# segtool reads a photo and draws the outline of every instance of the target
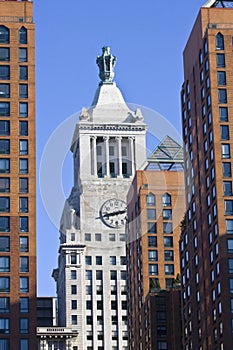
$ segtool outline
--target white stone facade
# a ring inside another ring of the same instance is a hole
[[[146,126],[139,110],[133,112],[127,107],[119,90],[114,83],[108,84],[103,84],[98,87],[91,109],[83,108],[79,122],[76,126],[71,148],[74,158],[74,185],[70,196],[66,201],[61,221],[61,241],[58,264],[58,269],[54,270],[54,277],[57,283],[59,325],[78,330],[77,342],[78,350],[127,350],[127,306],[126,283],[125,234],[124,218],[125,212],[120,201],[126,202],[126,195],[136,170],[143,164],[146,158],[146,147],[145,142]],[[106,201],[105,213],[101,213],[101,208]]]

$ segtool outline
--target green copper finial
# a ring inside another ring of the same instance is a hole
[[[99,76],[101,80],[101,83],[99,84],[112,84],[112,83],[114,76],[114,68],[116,61],[116,57],[111,54],[110,52],[110,48],[108,47],[103,47],[102,50],[102,55],[97,57],[97,58],[96,62],[99,68]]]

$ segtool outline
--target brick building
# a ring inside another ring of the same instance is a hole
[[[232,161],[233,129],[232,123],[233,103],[233,48],[232,44],[233,32],[233,1],[207,1],[200,10],[184,51],[184,81],[181,92],[186,190],[187,216],[183,223],[183,231],[180,243],[181,255],[182,304],[183,310],[184,334],[183,349],[189,349],[202,350],[233,349],[233,222]]]
[[[142,170],[137,171],[127,197],[128,212],[127,239],[127,280],[128,302],[128,322],[129,350],[148,349],[181,349],[181,339],[180,294],[179,288],[175,288],[174,282],[180,271],[179,254],[180,222],[184,214],[183,151],[181,146],[167,135],[144,165]]]
[[[12,349],[28,350],[36,348],[36,234],[35,211],[35,70],[33,3],[29,1],[8,1],[0,0],[0,7],[0,348],[5,350]]]

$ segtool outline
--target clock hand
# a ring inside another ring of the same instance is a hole
[[[105,217],[114,216],[120,214],[122,214],[126,212],[126,208],[125,210],[120,210],[116,212],[108,213],[105,214],[101,217]]]

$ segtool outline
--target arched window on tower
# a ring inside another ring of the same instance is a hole
[[[6,27],[2,25],[0,27],[0,43],[9,44],[10,40],[9,29]]]
[[[216,49],[219,50],[224,50],[224,36],[220,33],[219,32],[216,36]]]
[[[167,206],[171,206],[171,195],[167,194],[169,193],[164,193],[162,197],[162,203],[163,207]]]
[[[19,35],[18,39],[20,44],[27,44],[27,29],[25,27],[21,27],[19,30]]]
[[[148,193],[150,194],[146,195],[146,202],[147,206],[155,206],[155,197],[152,193]]]

